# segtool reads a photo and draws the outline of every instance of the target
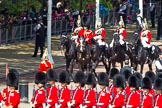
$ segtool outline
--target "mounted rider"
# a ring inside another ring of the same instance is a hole
[[[89,29],[90,25],[90,17],[86,16],[83,16],[81,21],[82,23],[83,29],[80,30],[78,34],[79,34],[77,40],[77,47],[79,45],[79,41],[80,37],[84,37],[86,42],[88,43],[88,45],[92,46],[91,39],[92,41],[92,34],[93,34],[91,30]]]
[[[76,23],[77,27],[75,28],[74,29],[71,39],[75,41],[76,42],[77,37],[78,39],[79,31],[80,31],[84,28],[81,26],[81,20],[80,15],[78,15],[78,19]]]
[[[119,39],[120,37],[119,41],[120,45],[124,47],[124,50],[126,50],[126,41],[125,43],[126,35],[126,31],[124,27],[125,27],[124,22],[122,16],[120,16],[119,27],[116,29],[118,30],[114,30],[116,31],[114,32],[119,34]],[[114,39],[113,39],[110,45],[111,49],[113,47]]]
[[[152,35],[150,31],[149,29],[148,31],[148,27],[146,19],[144,19],[145,24],[144,22],[144,24],[141,32],[140,35],[141,42],[143,46],[146,50],[148,54],[147,60],[148,58],[148,61],[152,50],[151,47],[150,43],[152,39]]]
[[[105,46],[109,46],[105,43],[105,39],[104,39],[106,31],[105,30],[102,26],[101,18],[100,17],[97,24],[97,28],[94,32],[94,36],[93,39],[97,41],[98,45],[101,47],[107,45]]]

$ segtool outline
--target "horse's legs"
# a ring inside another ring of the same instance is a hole
[[[102,61],[105,67],[106,71],[106,73],[109,71],[108,66],[106,60],[106,58],[104,57],[102,57]]]
[[[143,74],[143,71],[144,63],[141,63],[141,66],[140,73]]]
[[[150,63],[149,65],[148,63],[149,70],[153,71],[152,70],[152,63]]]

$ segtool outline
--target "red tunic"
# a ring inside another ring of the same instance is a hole
[[[104,41],[105,34],[106,32],[104,28],[101,28],[94,31],[94,36],[99,36],[99,34],[102,38],[102,41]]]
[[[39,90],[36,90],[34,96],[35,94],[34,98],[32,98],[31,102],[32,100],[32,104],[34,104],[35,108],[43,108],[43,104],[47,103],[46,102],[45,90],[43,89]]]
[[[121,90],[121,92],[117,93],[112,104],[114,107],[112,108],[122,108],[124,105],[124,94]]]
[[[96,95],[94,90],[92,89],[88,89],[90,90],[86,90],[86,95],[85,104],[87,107],[85,108],[93,108],[91,107],[96,106]]]
[[[162,108],[162,94],[158,95],[156,95],[155,98],[155,107]]]
[[[88,39],[88,41],[87,41],[89,45],[93,45],[91,44],[92,36],[92,31],[90,30],[85,30],[83,29],[79,31],[79,36],[77,42],[79,42],[80,35],[81,36],[82,36],[86,39]]]
[[[54,85],[52,86],[47,88],[48,98],[47,102],[47,106],[50,106],[47,108],[55,108],[55,104],[58,103],[58,93],[57,95],[58,91],[58,90],[56,86]]]
[[[146,35],[147,39],[148,39],[146,43],[149,44],[150,44],[151,38],[152,40],[152,35],[150,31],[148,30],[146,30],[140,33],[140,37],[143,37],[141,36]]]
[[[119,35],[120,33],[122,37],[123,35],[123,40],[127,39],[126,38],[126,30],[124,28],[120,28],[118,31],[119,31]]]
[[[116,87],[114,85],[110,85],[109,88],[110,94],[112,98],[111,103],[112,103],[117,93]]]
[[[130,88],[131,87],[127,86],[125,88],[126,97],[126,101],[127,101],[130,94]]]
[[[74,35],[79,35],[80,30],[84,30],[83,29],[82,27],[76,27],[74,30]]]
[[[84,90],[81,88],[76,88],[73,93],[73,98],[74,102],[73,107],[76,108],[80,108],[80,106],[78,105],[82,104],[84,96]]]
[[[128,98],[127,105],[128,108],[139,108],[140,106],[140,94],[136,91],[135,91],[131,93]]]
[[[107,108],[110,103],[111,100],[110,95],[109,93],[105,91],[101,91],[100,93],[99,91],[98,98],[98,104],[97,102],[98,108]]]
[[[38,72],[47,72],[48,69],[52,68],[52,64],[47,60],[42,62],[41,62],[39,66]]]
[[[18,108],[18,106],[20,102],[20,94],[16,91],[11,92],[7,93],[6,98],[5,104],[8,108],[11,104],[12,108]]]
[[[9,92],[7,87],[5,87],[2,91],[2,95],[1,93],[2,96],[2,100],[5,101],[6,101],[6,97],[7,99],[6,95],[7,96]]]
[[[70,101],[70,91],[66,86],[64,89],[63,87],[60,91],[60,106],[61,104],[60,108],[68,108],[67,103],[68,102]]]
[[[145,95],[143,95],[142,100],[142,108],[152,108],[153,107],[152,104],[152,95],[149,93]]]

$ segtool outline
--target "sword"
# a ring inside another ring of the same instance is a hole
[[[98,100],[98,96],[97,87],[96,88],[96,107],[98,108],[98,103],[97,105]]]

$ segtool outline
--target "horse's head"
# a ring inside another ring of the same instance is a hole
[[[65,46],[67,45],[69,39],[68,38],[66,35],[61,35],[60,38],[60,42],[58,46],[60,50],[61,49]]]
[[[84,52],[86,44],[85,39],[83,36],[79,38],[79,44],[80,42],[79,46],[79,50],[82,52]]]
[[[120,44],[119,39],[120,41],[119,33],[116,32],[113,34],[114,42],[115,45]]]
[[[140,42],[140,37],[138,32],[134,32],[133,37],[133,43],[134,45],[138,45]]]

